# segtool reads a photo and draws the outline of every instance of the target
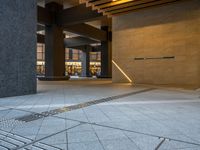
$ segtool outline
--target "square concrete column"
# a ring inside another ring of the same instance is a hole
[[[60,77],[64,76],[65,70],[65,52],[64,41],[63,28],[56,25],[52,25],[48,26],[46,24],[45,31],[45,76],[48,77]]]
[[[56,23],[56,19],[55,22],[51,25],[46,25],[45,28],[45,77],[50,78],[48,77],[53,78],[64,77],[65,75],[65,52],[64,39],[63,28]],[[53,14],[55,14],[64,8],[63,7],[63,6],[56,3],[48,3],[50,4],[46,4],[46,8]]]
[[[72,60],[73,58],[73,49],[69,49],[69,60]]]
[[[0,3],[0,97],[15,96],[30,94],[36,93],[36,44],[37,40],[36,37],[37,15],[36,17],[37,11],[37,0],[1,0]]]
[[[81,55],[82,68],[82,72],[81,76],[84,77],[90,77],[91,76],[90,73],[90,51],[86,49],[86,50],[83,51]]]
[[[109,78],[112,77],[112,52],[111,41],[107,40],[108,41],[102,41],[101,44],[101,77],[105,78]],[[101,29],[106,31],[109,32],[109,28],[108,26],[104,26],[102,27],[101,28]]]

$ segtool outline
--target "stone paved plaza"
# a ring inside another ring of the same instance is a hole
[[[0,98],[0,150],[8,149],[15,150],[20,149],[31,150],[200,150],[200,91],[191,91],[187,90],[163,88],[143,86],[133,86],[129,84],[113,84],[108,80],[75,80],[77,81],[54,82],[38,82],[38,94],[24,96],[4,98]]]

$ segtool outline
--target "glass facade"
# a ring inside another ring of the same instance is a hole
[[[82,51],[79,50],[66,48],[65,51],[65,61],[66,71],[66,75],[75,76],[81,76],[82,69],[82,65],[81,60]],[[90,73],[92,76],[96,76],[100,75],[101,69],[101,62],[100,64],[101,58],[101,52],[91,52],[90,55]],[[43,44],[37,44],[37,75],[44,75],[45,73],[45,45]]]
[[[81,51],[79,50],[72,50],[72,58],[74,61],[79,60],[80,60],[81,56]]]
[[[100,61],[101,59],[101,52],[90,52],[90,61]]]
[[[65,50],[65,60],[68,61],[70,59],[69,52],[70,51],[67,47]]]
[[[66,62],[66,74],[70,75],[71,76],[75,76],[73,75],[80,76],[82,71],[81,57],[82,51],[79,50],[66,48],[65,54]]]
[[[45,73],[45,45],[43,44],[37,44],[37,69],[36,67],[37,71],[37,75],[44,75]]]
[[[101,52],[90,52],[90,74],[93,76],[99,76],[101,72],[101,61],[100,63],[101,59]]]
[[[66,60],[66,74],[74,76],[75,75],[81,76],[79,75],[81,75],[82,67],[81,59],[82,51],[73,49],[68,50],[70,49],[66,48],[66,52],[65,56]],[[101,52],[90,52],[90,74],[93,76],[99,76],[101,71],[101,62],[100,64],[101,58]]]

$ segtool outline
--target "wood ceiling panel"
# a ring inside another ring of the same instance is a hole
[[[107,3],[112,2],[112,0],[98,0],[100,1],[95,1],[91,3],[94,5],[99,5]],[[91,2],[90,0],[89,2]]]
[[[121,9],[132,6],[141,5],[142,3],[146,3],[146,0],[142,0],[132,1],[132,0],[129,2],[123,3],[116,5],[112,7],[102,8],[97,11],[102,12],[109,12],[115,10]],[[152,2],[156,0],[151,0]]]
[[[120,14],[118,13],[128,12],[140,9],[143,9],[149,7],[158,5],[163,4],[170,3],[178,0],[156,0],[156,1],[145,3],[137,5],[130,6],[125,8],[122,8],[115,10],[107,12],[105,12],[105,14],[110,16],[111,15]]]
[[[115,1],[108,3],[103,4],[98,6],[99,9],[107,8],[116,6],[122,4],[123,4],[133,1],[131,0],[118,0],[120,1]]]
[[[182,0],[80,0],[81,3],[85,3],[87,7],[89,6],[91,7],[92,5],[93,10],[98,10],[99,13],[103,13],[104,15],[111,16],[118,15],[131,12],[134,11],[136,11],[140,9],[148,8],[154,6],[162,5],[174,2],[180,1]]]

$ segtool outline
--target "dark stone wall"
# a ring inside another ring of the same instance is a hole
[[[30,94],[36,93],[36,60],[36,28],[37,20],[36,16],[37,12],[37,7],[36,9],[37,4],[36,0],[0,0],[0,97],[15,96]]]

